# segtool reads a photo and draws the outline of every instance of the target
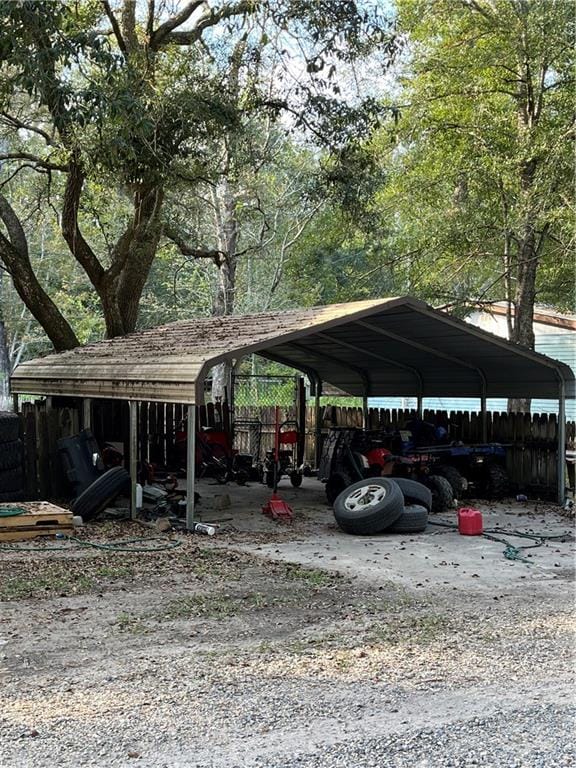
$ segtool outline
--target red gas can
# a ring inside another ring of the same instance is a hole
[[[458,530],[461,535],[482,535],[483,531],[483,524],[482,515],[479,510],[471,508],[462,508],[458,510]]]

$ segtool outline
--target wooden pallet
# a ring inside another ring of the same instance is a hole
[[[0,542],[19,541],[44,536],[54,536],[59,533],[71,535],[75,532],[73,526],[65,526],[60,525],[56,526],[36,526],[19,528],[15,527],[8,529],[4,529],[0,528]]]
[[[12,541],[59,533],[69,534],[73,532],[73,513],[48,502],[15,502],[0,504],[0,510],[4,508],[20,508],[24,510],[22,514],[6,517],[0,517],[0,541]]]

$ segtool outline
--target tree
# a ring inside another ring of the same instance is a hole
[[[57,204],[62,236],[74,260],[81,266],[99,298],[109,338],[135,329],[140,300],[161,241],[167,190],[178,181],[193,186],[212,176],[214,140],[241,132],[244,117],[263,113],[275,118],[283,111],[294,116],[294,123],[319,132],[332,122],[342,131],[346,109],[331,83],[338,61],[349,62],[372,44],[382,43],[382,22],[377,16],[358,9],[354,3],[307,0],[278,0],[264,4],[249,0],[215,4],[201,0],[175,3],[171,15],[152,0],[145,7],[134,0],[67,2],[0,2],[4,25],[0,40],[1,83],[0,116],[8,149],[0,157],[6,169],[4,194],[0,195],[0,256],[21,298],[58,350],[78,344],[74,321],[65,317],[36,275],[20,213],[10,197],[9,181],[18,173],[41,173],[53,205]],[[247,55],[260,55],[281,44],[283,58],[299,44],[299,65],[306,64],[307,76],[298,80],[288,66],[272,91],[263,92],[257,77],[245,85],[241,102],[229,78],[235,50],[240,43]],[[123,212],[110,221],[110,209]],[[247,32],[245,28],[249,19],[256,20]]]
[[[401,72],[402,90],[392,96],[399,113],[398,122],[380,135],[378,149],[389,176],[377,199],[384,221],[394,223],[385,250],[394,257],[399,276],[403,275],[405,288],[453,308],[464,303],[503,300],[508,301],[510,339],[533,347],[532,317],[536,296],[563,307],[573,300],[573,172],[574,14],[570,3],[555,0],[399,0],[399,32],[409,38]]]

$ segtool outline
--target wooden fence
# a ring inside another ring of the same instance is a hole
[[[58,438],[77,434],[82,427],[82,402],[73,399],[55,398],[51,401],[42,400],[22,404],[21,429],[25,450],[26,492],[29,499],[64,499],[70,494],[62,470],[57,445]],[[553,496],[556,491],[557,461],[557,417],[553,414],[513,414],[493,412],[487,414],[487,440],[507,445],[507,465],[511,478],[518,486],[543,494],[547,491]],[[199,427],[210,426],[227,430],[236,421],[235,447],[242,452],[253,453],[256,447],[255,420],[261,422],[260,459],[274,444],[275,406],[257,408],[252,406],[236,407],[233,417],[225,403],[198,407],[197,416]],[[142,402],[139,406],[139,457],[162,466],[169,464],[172,457],[176,433],[185,428],[185,406]],[[127,402],[94,400],[91,411],[92,429],[99,443],[108,442],[119,443],[127,458],[129,454],[129,420]],[[452,438],[470,443],[482,441],[481,414],[458,411],[424,411],[424,420],[449,427]],[[330,406],[322,408],[320,416],[321,436],[325,436],[331,426],[362,427],[362,411],[358,408]],[[414,411],[398,409],[369,409],[369,425],[370,429],[399,428],[416,415]],[[316,409],[307,405],[299,420],[304,433],[304,460],[312,466],[315,462],[316,436]],[[567,426],[567,448],[574,450],[576,441],[576,424],[570,421]],[[281,407],[280,420],[298,419],[297,408]]]

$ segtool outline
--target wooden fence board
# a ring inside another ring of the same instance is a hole
[[[488,440],[507,445],[507,465],[511,478],[520,487],[531,486],[556,490],[558,418],[553,414],[513,414],[493,412],[487,414]],[[65,492],[56,445],[59,437],[77,433],[80,422],[79,408],[60,406],[47,410],[45,401],[22,404],[22,434],[25,451],[26,492],[29,498],[46,498]],[[185,416],[185,408],[180,405],[142,402],[139,406],[139,455],[162,466],[171,456],[175,433],[181,429]],[[235,421],[259,419],[262,423],[261,457],[274,446],[275,406],[237,406],[231,414],[226,403],[198,407],[197,426],[227,427]],[[125,402],[95,400],[93,427],[98,440],[128,441],[128,408]],[[423,412],[425,420],[448,427],[453,438],[472,443],[482,441],[482,420],[479,412],[435,411],[428,409]],[[361,427],[363,422],[362,408],[327,406],[320,410],[321,442],[331,426]],[[400,429],[416,416],[415,410],[371,408],[368,413],[370,428],[375,429]],[[315,461],[317,415],[314,406],[306,405],[305,410],[305,462],[313,466]],[[239,449],[250,453],[254,440],[246,427],[238,430],[235,443]],[[574,449],[576,425],[571,421],[567,425],[567,447]],[[296,419],[296,408],[282,406],[279,420]]]

